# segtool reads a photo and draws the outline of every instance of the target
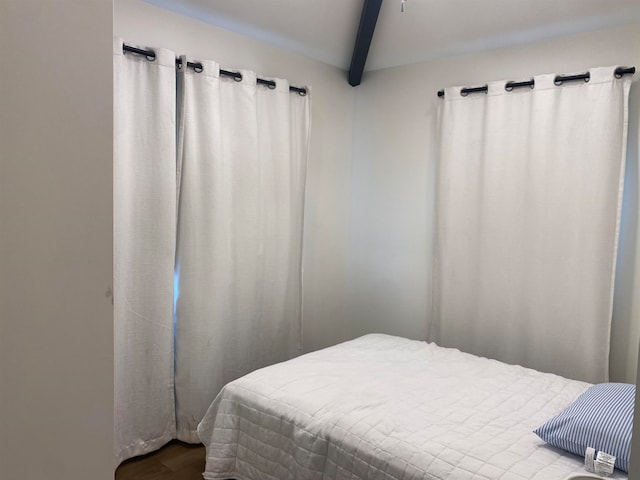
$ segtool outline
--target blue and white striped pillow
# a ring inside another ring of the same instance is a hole
[[[591,447],[598,451],[603,451],[616,457],[615,467],[628,473],[629,467],[635,393],[635,386],[631,384],[615,383],[605,383],[592,386],[567,408],[534,431],[540,438],[551,445],[584,457],[587,447]]]

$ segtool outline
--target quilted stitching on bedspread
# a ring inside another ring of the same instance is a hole
[[[226,386],[213,403],[198,429],[200,437],[207,447],[206,479],[271,480],[379,479],[384,480],[562,480],[570,473],[584,472],[581,459],[549,447],[531,431],[568,405],[589,386],[585,383],[477,357],[423,342],[376,334],[370,335],[254,372]],[[618,471],[615,478],[626,478]]]

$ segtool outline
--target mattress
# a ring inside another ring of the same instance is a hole
[[[434,344],[378,334],[372,334],[256,371],[226,385],[211,405],[198,428],[198,433],[207,450],[205,479],[270,480],[370,479],[391,480],[444,479],[467,480],[562,480],[574,473],[584,473],[583,458],[549,447],[531,431],[566,407],[588,388],[589,384],[440,347]],[[627,478],[622,472],[616,471],[612,478]]]

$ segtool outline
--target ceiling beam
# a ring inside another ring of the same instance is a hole
[[[351,62],[348,79],[350,85],[355,87],[360,84],[369,50],[382,2],[382,0],[364,0],[362,12],[359,26]]]

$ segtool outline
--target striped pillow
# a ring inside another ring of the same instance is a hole
[[[605,383],[592,386],[567,408],[534,431],[541,439],[553,446],[584,457],[587,447],[591,447],[598,451],[603,451],[616,457],[615,467],[628,473],[629,467],[635,393],[635,386],[631,384],[615,383]]]

